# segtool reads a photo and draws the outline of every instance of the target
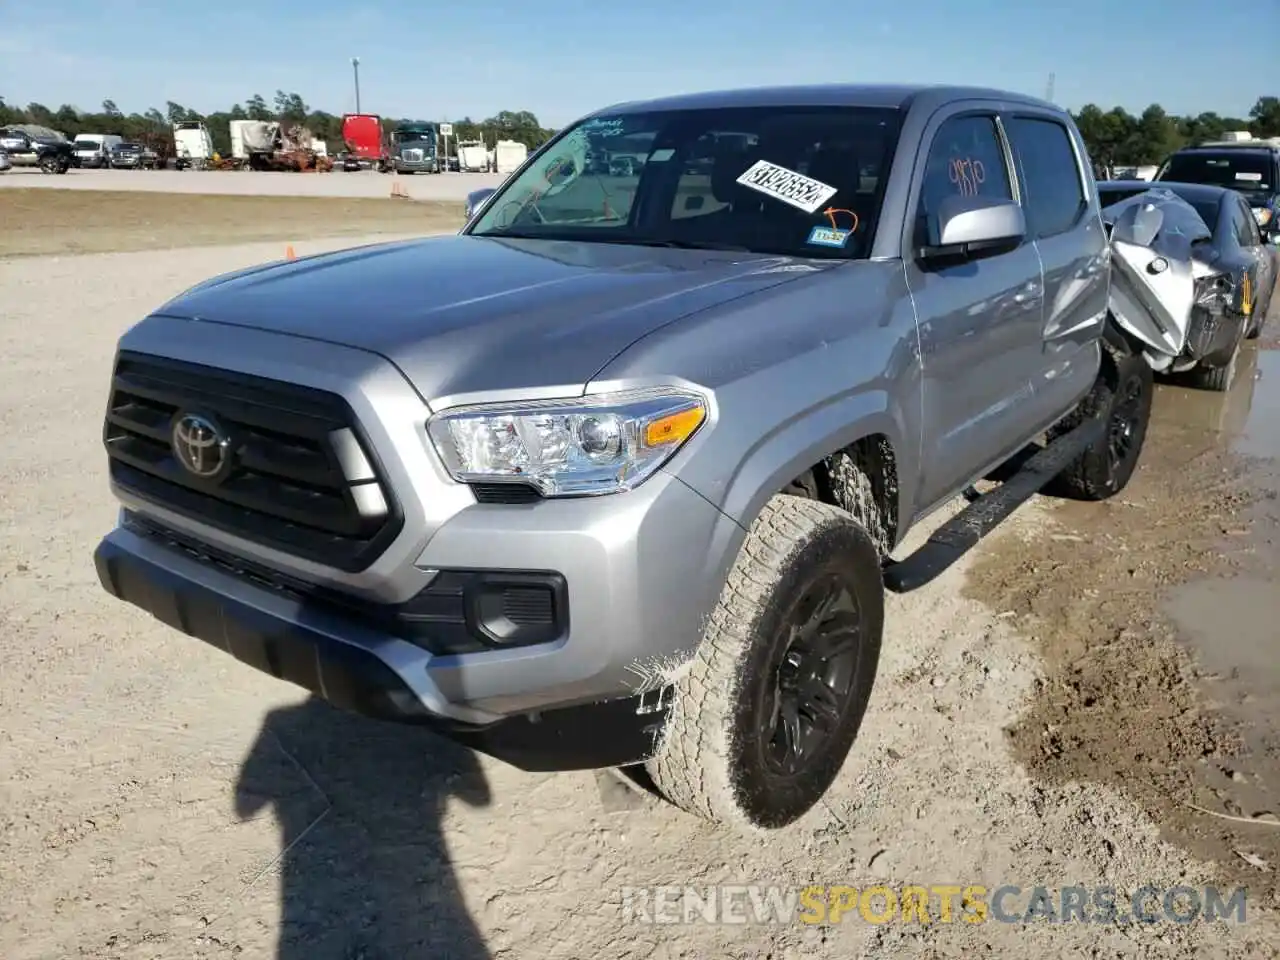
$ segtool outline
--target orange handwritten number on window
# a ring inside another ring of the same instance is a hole
[[[975,196],[985,181],[985,168],[980,160],[968,157],[957,157],[950,160],[949,167],[949,179],[961,196]]]

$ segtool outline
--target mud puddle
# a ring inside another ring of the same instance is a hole
[[[1275,499],[1280,468],[1280,350],[1246,345],[1233,386],[1223,395],[1163,383],[1157,390],[1151,427],[1139,470],[1123,495],[1102,504],[1062,503],[1051,508],[1053,530],[1031,543],[1000,543],[976,564],[967,590],[1038,641],[1045,672],[1024,715],[1006,731],[1015,753],[1033,776],[1054,783],[1073,781],[1111,784],[1143,804],[1162,826],[1167,838],[1221,867],[1224,883],[1249,886],[1251,904],[1280,906],[1280,644],[1280,503]]]

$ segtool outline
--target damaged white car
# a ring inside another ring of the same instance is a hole
[[[1186,374],[1197,387],[1218,391],[1229,389],[1242,341],[1260,334],[1276,280],[1277,259],[1272,247],[1265,243],[1243,198],[1231,190],[1203,185],[1161,184],[1157,187],[1140,181],[1107,181],[1098,184],[1104,222],[1110,234],[1112,253],[1110,309],[1118,323],[1144,345],[1145,358],[1156,372]]]

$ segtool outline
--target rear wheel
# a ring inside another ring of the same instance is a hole
[[[761,829],[781,828],[799,818],[821,799],[838,774],[853,744],[869,699],[877,667],[883,626],[883,593],[879,553],[871,537],[846,511],[807,498],[779,495],[770,500],[748,533],[690,669],[677,683],[671,712],[658,749],[646,768],[659,790],[672,803],[705,819]]]
[[[1050,433],[1050,440],[1080,425],[1086,418],[1096,417],[1105,421],[1106,429],[1102,437],[1088,448],[1057,477],[1048,492],[1073,499],[1097,501],[1110,498],[1125,488],[1136,468],[1148,427],[1154,390],[1154,373],[1141,355],[1108,343],[1104,347],[1103,368],[1090,394],[1082,401],[1078,410]]]
[[[1189,371],[1188,377],[1190,384],[1196,388],[1216,392],[1227,392],[1233,381],[1239,355],[1238,347],[1230,360],[1225,366],[1215,367],[1206,367],[1198,366]]]

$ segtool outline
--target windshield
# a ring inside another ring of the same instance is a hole
[[[435,136],[435,131],[431,129],[418,129],[398,129],[396,132],[398,138],[403,141],[433,140]]]
[[[1161,173],[1159,179],[1177,182],[1207,184],[1225,187],[1243,192],[1256,192],[1276,190],[1267,156],[1261,154],[1236,151],[1217,152],[1191,152],[1175,154]]]
[[[594,116],[570,128],[495,196],[468,232],[478,235],[698,247],[845,259],[867,257],[899,128],[900,112],[892,109],[781,106],[662,111]]]
[[[74,142],[73,147],[76,151],[95,151],[99,149],[101,145],[97,142],[89,140],[78,140]]]

